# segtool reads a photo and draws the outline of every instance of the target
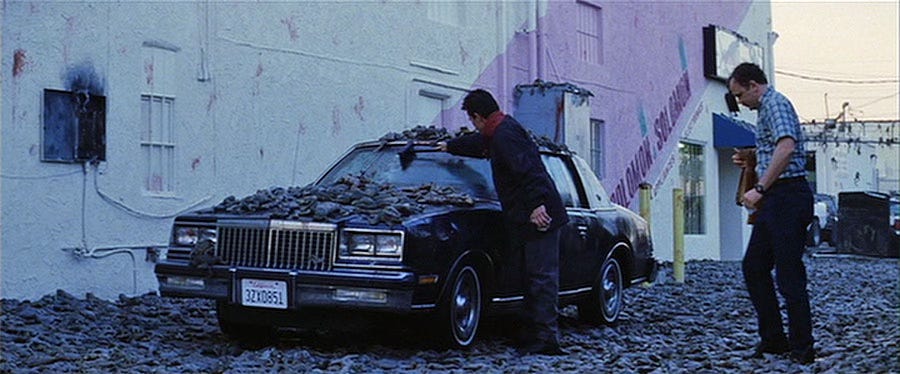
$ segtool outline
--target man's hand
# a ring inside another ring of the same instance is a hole
[[[734,148],[735,153],[732,156],[733,163],[739,167],[744,168],[754,168],[756,165],[756,152],[755,148],[746,148],[742,149]]]
[[[741,201],[744,206],[749,209],[757,209],[759,203],[763,196],[758,192],[754,189],[749,189],[743,196]]]
[[[534,209],[530,216],[530,222],[536,226],[539,231],[545,231],[548,229],[552,219],[547,213],[544,205],[541,205]]]

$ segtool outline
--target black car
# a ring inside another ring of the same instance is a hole
[[[474,341],[484,314],[511,312],[521,307],[523,299],[522,259],[519,251],[509,248],[488,160],[462,157],[436,151],[433,142],[379,141],[356,144],[313,184],[305,187],[273,188],[240,200],[230,197],[216,207],[176,217],[169,246],[154,267],[162,296],[215,299],[220,328],[232,338],[244,338],[278,326],[289,326],[302,311],[368,311],[438,318],[438,332],[450,346],[467,347]],[[580,316],[587,320],[610,323],[617,321],[624,305],[623,289],[654,277],[656,272],[648,223],[635,213],[613,203],[584,160],[563,149],[541,146],[542,157],[566,205],[570,223],[561,229],[560,305],[577,304]],[[398,155],[405,149],[408,157],[402,164]]]

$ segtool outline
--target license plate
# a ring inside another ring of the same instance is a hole
[[[284,281],[249,279],[241,279],[241,285],[242,299],[241,304],[247,306],[251,306],[280,309],[287,309],[287,283]]]

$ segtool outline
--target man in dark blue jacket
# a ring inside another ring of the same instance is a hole
[[[479,89],[468,94],[464,99],[462,109],[466,111],[471,121],[480,132],[456,138],[440,145],[443,150],[458,155],[490,159],[494,185],[500,201],[513,248],[520,248],[523,252],[526,284],[524,316],[529,324],[523,344],[519,350],[520,354],[565,354],[559,347],[558,314],[559,263],[559,228],[567,223],[568,217],[555,185],[544,166],[537,146],[525,129],[513,118],[503,113],[490,93]]]

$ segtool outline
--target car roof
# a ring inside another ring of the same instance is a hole
[[[575,154],[564,146],[566,145],[547,144],[543,144],[540,142],[536,142],[540,152],[544,154],[565,155],[571,156]],[[393,147],[398,146],[406,146],[411,141],[407,140],[396,140],[390,141],[370,140],[357,143],[352,148],[380,146],[382,147],[387,146]],[[413,145],[417,147],[435,147],[437,141],[416,140],[412,140]]]

